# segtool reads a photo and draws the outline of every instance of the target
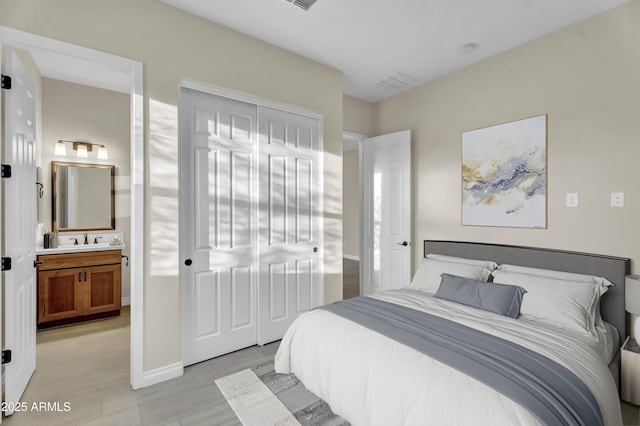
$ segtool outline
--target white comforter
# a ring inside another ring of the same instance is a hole
[[[275,368],[278,373],[294,373],[309,390],[329,403],[333,411],[355,425],[519,425],[536,425],[540,422],[526,409],[484,384],[448,366],[379,334],[324,310],[315,310],[300,316],[292,325],[284,337],[275,358]],[[431,313],[509,340],[537,351],[573,371],[590,389],[600,405],[606,425],[622,425],[620,406],[615,383],[607,367],[609,350],[606,336],[600,335],[600,342],[558,328],[520,319],[516,320],[462,305],[434,298],[430,294],[410,289],[404,289],[377,293],[374,297]]]

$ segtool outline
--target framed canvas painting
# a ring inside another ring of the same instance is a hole
[[[535,228],[546,228],[547,162],[546,158],[547,136],[547,114],[504,124],[463,132],[462,137],[462,225]]]

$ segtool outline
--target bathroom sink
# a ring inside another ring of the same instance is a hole
[[[57,248],[63,248],[66,250],[80,250],[92,248],[97,249],[95,248],[109,247],[109,243],[100,243],[96,244],[80,244],[76,245],[70,244],[61,245]]]

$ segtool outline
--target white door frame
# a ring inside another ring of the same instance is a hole
[[[130,75],[131,178],[131,257],[130,261],[131,285],[130,382],[133,389],[144,387],[143,354],[143,328],[144,254],[143,250],[144,234],[144,182],[143,87],[143,67],[141,62],[45,37],[2,26],[0,26],[0,45],[36,52],[48,53],[71,58],[77,61],[95,64]]]

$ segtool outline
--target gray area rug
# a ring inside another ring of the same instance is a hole
[[[332,412],[328,404],[306,389],[293,374],[279,374],[274,371],[273,361],[259,365],[252,369],[246,369],[218,379],[215,382],[240,421],[247,426],[268,426],[272,425],[285,426],[348,426],[349,423]]]
[[[350,423],[333,413],[327,403],[306,389],[294,374],[279,374],[274,371],[273,362],[268,362],[251,369],[256,375],[283,404],[302,425],[316,426],[346,426]]]

